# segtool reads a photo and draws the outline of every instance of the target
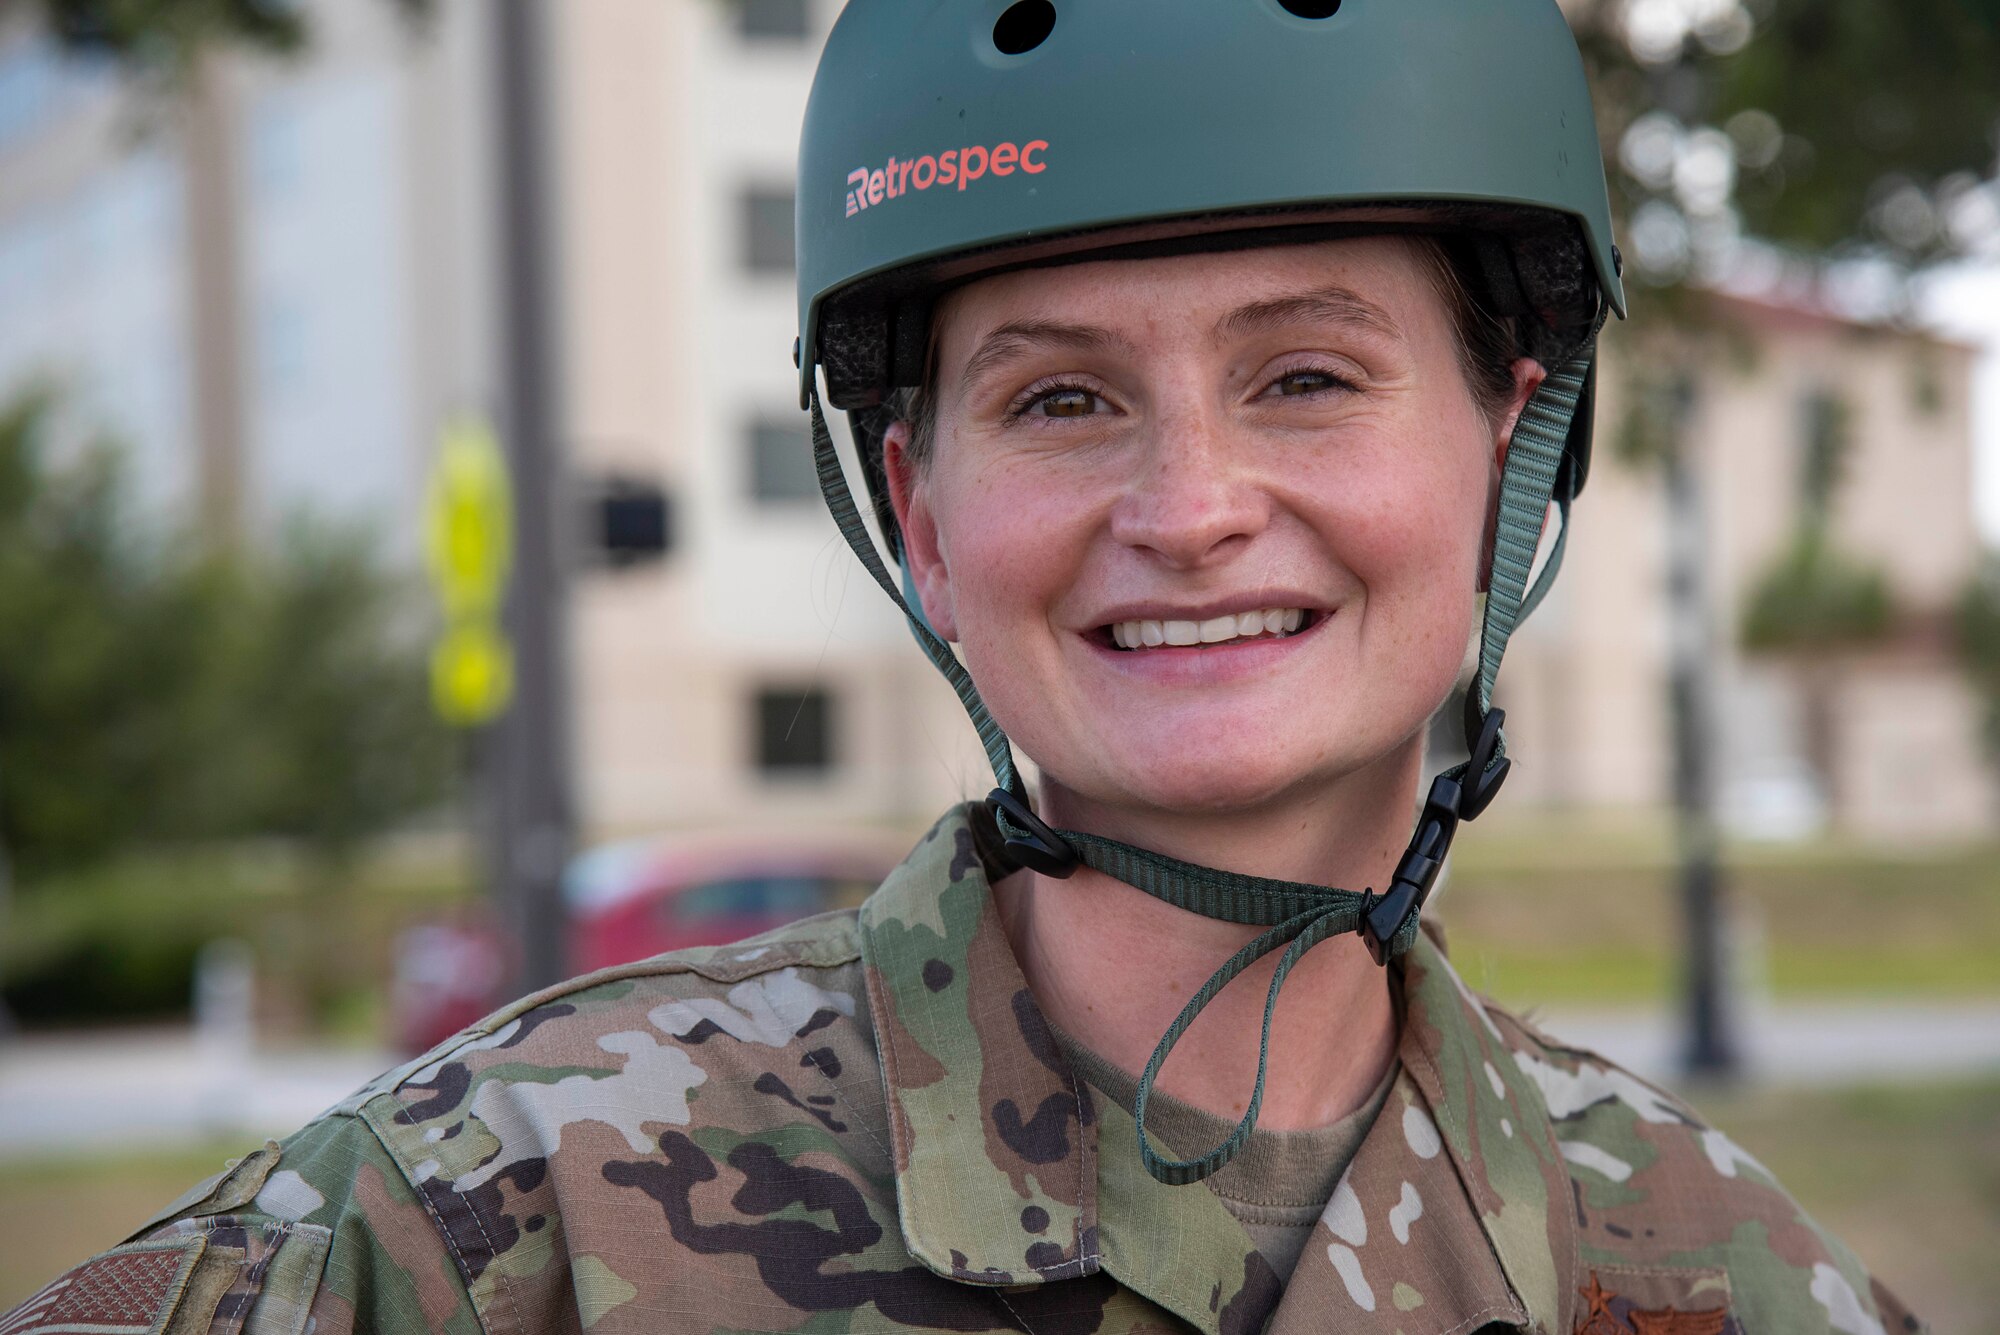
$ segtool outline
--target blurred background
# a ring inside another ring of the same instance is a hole
[[[128,1229],[191,1181],[530,984],[856,902],[946,804],[990,787],[975,736],[821,510],[793,376],[793,153],[816,55],[837,0],[0,0],[0,1308]],[[1518,763],[1505,801],[1460,843],[1438,910],[1468,981],[1692,1096],[1942,1330],[2000,1330],[2000,642],[2000,2],[1963,0],[1565,0],[1594,73],[1635,318],[1607,333],[1596,459],[1561,582],[1516,640],[1500,690]]]

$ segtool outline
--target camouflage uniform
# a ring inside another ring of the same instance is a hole
[[[127,1244],[76,1269],[0,1323],[0,1335],[42,1330],[271,1332],[816,1331],[1374,1331],[1449,1335],[1492,1326],[1601,1335],[1665,1332],[1904,1332],[1919,1325],[1742,1150],[1673,1099],[1589,1053],[1564,1046],[1471,995],[1428,939],[1398,965],[1405,1013],[1395,1085],[1322,1215],[1290,1284],[1281,1286],[1238,1222],[1206,1187],[1163,1187],[1140,1166],[1130,1114],[1074,1075],[1024,982],[992,906],[983,808],[952,812],[858,913],[828,914],[735,946],[689,951],[593,975],[534,996],[365,1088],[281,1145],[270,1144],[170,1208]]]

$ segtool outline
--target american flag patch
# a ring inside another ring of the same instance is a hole
[[[161,1242],[138,1243],[106,1253],[76,1266],[0,1318],[0,1335],[160,1335],[173,1315],[207,1239],[202,1235]]]

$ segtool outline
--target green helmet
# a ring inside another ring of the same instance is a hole
[[[988,272],[1086,255],[1256,242],[1357,207],[1405,212],[1410,223],[1484,238],[1476,267],[1493,313],[1521,317],[1529,350],[1552,364],[1606,303],[1622,313],[1624,300],[1591,101],[1575,43],[1555,0],[1030,0],[951,3],[851,0],[830,33],[807,108],[800,151],[797,231],[802,389],[823,368],[832,407],[864,410],[922,375],[932,299],[941,289]]]
[[[1509,767],[1491,686],[1509,635],[1549,586],[1562,545],[1532,590],[1527,583],[1550,501],[1566,510],[1587,474],[1595,339],[1605,317],[1625,304],[1592,105],[1577,47],[1555,0],[848,0],[825,46],[804,119],[798,185],[799,366],[823,490],[849,544],[893,599],[973,717],[1001,783],[989,801],[1006,846],[1019,863],[1058,876],[1086,864],[1196,913],[1273,929],[1214,976],[1158,1047],[1138,1091],[1142,1155],[1162,1181],[1191,1182],[1215,1170],[1248,1138],[1262,1096],[1263,1061],[1247,1114],[1229,1141],[1196,1161],[1161,1161],[1143,1132],[1152,1079],[1199,1006],[1260,955],[1284,948],[1270,999],[1302,951],[1335,932],[1359,931],[1381,961],[1406,948],[1459,821],[1482,812]],[[818,376],[832,405],[852,413],[868,491],[892,547],[896,538],[880,475],[879,434],[891,392],[921,383],[934,301],[946,290],[982,276],[1035,265],[1283,243],[1388,229],[1444,234],[1486,310],[1513,322],[1521,348],[1551,371],[1520,417],[1501,481],[1500,513],[1476,679],[1465,706],[1469,761],[1436,778],[1413,840],[1388,890],[1356,893],[1202,868],[1083,832],[1052,830],[1035,816],[1005,740],[955,656],[906,600],[861,521],[820,410]]]

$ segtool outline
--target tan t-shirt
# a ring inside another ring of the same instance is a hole
[[[1380,1111],[1399,1068],[1393,1061],[1376,1089],[1359,1109],[1327,1127],[1288,1131],[1256,1129],[1232,1160],[1204,1181],[1247,1232],[1280,1279],[1288,1281],[1324,1207]],[[1148,1132],[1160,1142],[1190,1154],[1222,1142],[1235,1131],[1235,1124],[1156,1090],[1148,1103]],[[1135,1109],[1138,1077],[1117,1067],[1060,1030],[1056,1035],[1082,1078],[1131,1113]]]

